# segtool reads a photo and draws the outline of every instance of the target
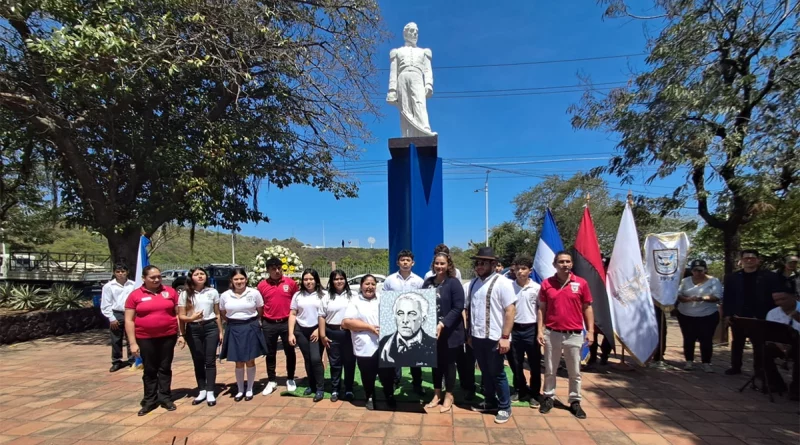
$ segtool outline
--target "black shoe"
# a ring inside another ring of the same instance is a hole
[[[580,405],[580,402],[572,402],[570,406],[570,411],[576,418],[580,419],[584,419],[586,418],[586,414]]]
[[[554,405],[554,402],[552,397],[546,397],[539,408],[539,412],[543,414],[546,414],[550,412]]]
[[[245,395],[244,400],[246,401],[250,401],[252,400],[254,396],[252,395],[249,396]]]
[[[244,395],[240,393],[234,397],[234,401],[236,402],[240,402],[244,397]]]
[[[194,406],[198,405],[202,403],[207,399],[203,398],[201,399],[193,399],[191,405]]]
[[[354,399],[354,395],[352,391],[346,391],[344,399],[347,401],[353,401]]]
[[[366,402],[365,406],[367,410],[374,410],[375,408],[374,402],[372,398],[368,398]]]
[[[497,410],[497,406],[490,405],[485,402],[481,402],[477,404],[472,406],[471,409],[474,412],[484,413],[488,413],[493,412]]]
[[[421,396],[423,396],[425,395],[425,391],[421,383],[419,384],[414,384],[413,387],[413,391],[417,394]]]
[[[511,393],[510,398],[511,402],[517,402],[520,400],[520,396],[518,392],[516,392],[512,394]]]
[[[608,364],[609,357],[607,356],[601,356],[599,364],[603,366],[604,366]]]
[[[741,369],[731,368],[730,368],[725,371],[724,372],[725,375],[729,375],[730,376],[734,375],[738,375],[742,373]]]
[[[331,395],[330,401],[334,403],[338,401],[338,394],[337,392],[333,392]]]
[[[169,401],[170,402],[164,402],[159,405],[168,411],[175,411],[177,408],[175,404],[173,402]]]
[[[144,406],[146,407],[142,407],[138,412],[138,416],[143,416],[156,409],[158,407],[156,406]]]
[[[212,407],[216,405],[216,400],[213,401],[208,401],[207,404],[209,407]]]
[[[394,396],[389,396],[391,397],[387,398],[387,405],[388,405],[390,409],[396,409],[397,405],[396,398],[395,400]]]
[[[128,367],[127,366],[120,362],[116,363],[115,363],[110,367],[109,372],[112,373],[120,370],[126,367]]]
[[[313,392],[313,390],[309,387],[308,387],[304,390],[303,394],[304,396],[308,396],[312,394]]]
[[[313,399],[313,403],[314,401],[315,403],[321,401],[324,397],[324,392],[322,391],[317,391]]]

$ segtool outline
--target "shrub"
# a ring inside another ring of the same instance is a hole
[[[8,304],[8,308],[15,310],[25,310],[29,311],[38,309],[42,306],[44,302],[42,297],[43,291],[41,288],[32,286],[25,284],[26,285],[16,286],[11,289],[11,297]]]
[[[49,310],[60,311],[72,309],[76,309],[84,307],[84,299],[81,293],[75,290],[73,287],[61,284],[55,284],[50,291],[50,295],[45,304],[45,308]]]
[[[13,288],[12,284],[8,282],[3,282],[5,283],[0,283],[0,307],[5,307],[9,302],[12,296],[11,292]]]

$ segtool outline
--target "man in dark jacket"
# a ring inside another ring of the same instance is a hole
[[[730,325],[730,317],[754,318],[764,320],[767,314],[775,305],[772,296],[772,289],[776,278],[775,274],[769,271],[760,269],[760,259],[757,250],[746,249],[741,252],[742,269],[732,273],[725,277],[723,297],[723,314],[726,326]],[[725,375],[736,375],[741,373],[742,362],[745,340],[747,336],[745,332],[733,325],[732,332],[731,361],[731,368],[725,371]],[[762,366],[762,351],[760,346],[754,342],[753,349],[754,371],[760,373]]]

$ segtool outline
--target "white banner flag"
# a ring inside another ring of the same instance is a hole
[[[662,306],[671,306],[675,305],[680,284],[682,280],[690,245],[688,237],[683,231],[658,234],[649,234],[645,241],[645,267],[652,297]]]
[[[630,206],[627,203],[619,227],[608,269],[606,284],[614,330],[620,341],[632,354],[634,359],[641,365],[648,360],[659,343],[658,332],[653,303],[643,263],[635,224]]]

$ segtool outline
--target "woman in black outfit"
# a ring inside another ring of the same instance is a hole
[[[330,366],[331,382],[332,388],[331,401],[336,402],[342,389],[342,379],[344,384],[344,399],[351,402],[354,397],[353,390],[356,364],[350,331],[343,329],[341,325],[347,308],[355,294],[350,288],[344,271],[338,269],[331,272],[328,285],[328,293],[322,301],[322,308],[319,318],[319,331],[320,341],[327,349]]]
[[[456,278],[455,267],[449,254],[442,252],[434,256],[432,267],[435,275],[425,280],[422,288],[435,288],[437,293],[437,367],[432,369],[433,377],[434,397],[425,408],[434,408],[441,403],[440,413],[446,413],[452,409],[453,401],[453,392],[455,388],[456,362],[459,348],[463,347],[465,340],[465,334],[463,318],[464,302],[464,289],[460,281]],[[444,376],[446,395],[442,399],[442,382]]]

